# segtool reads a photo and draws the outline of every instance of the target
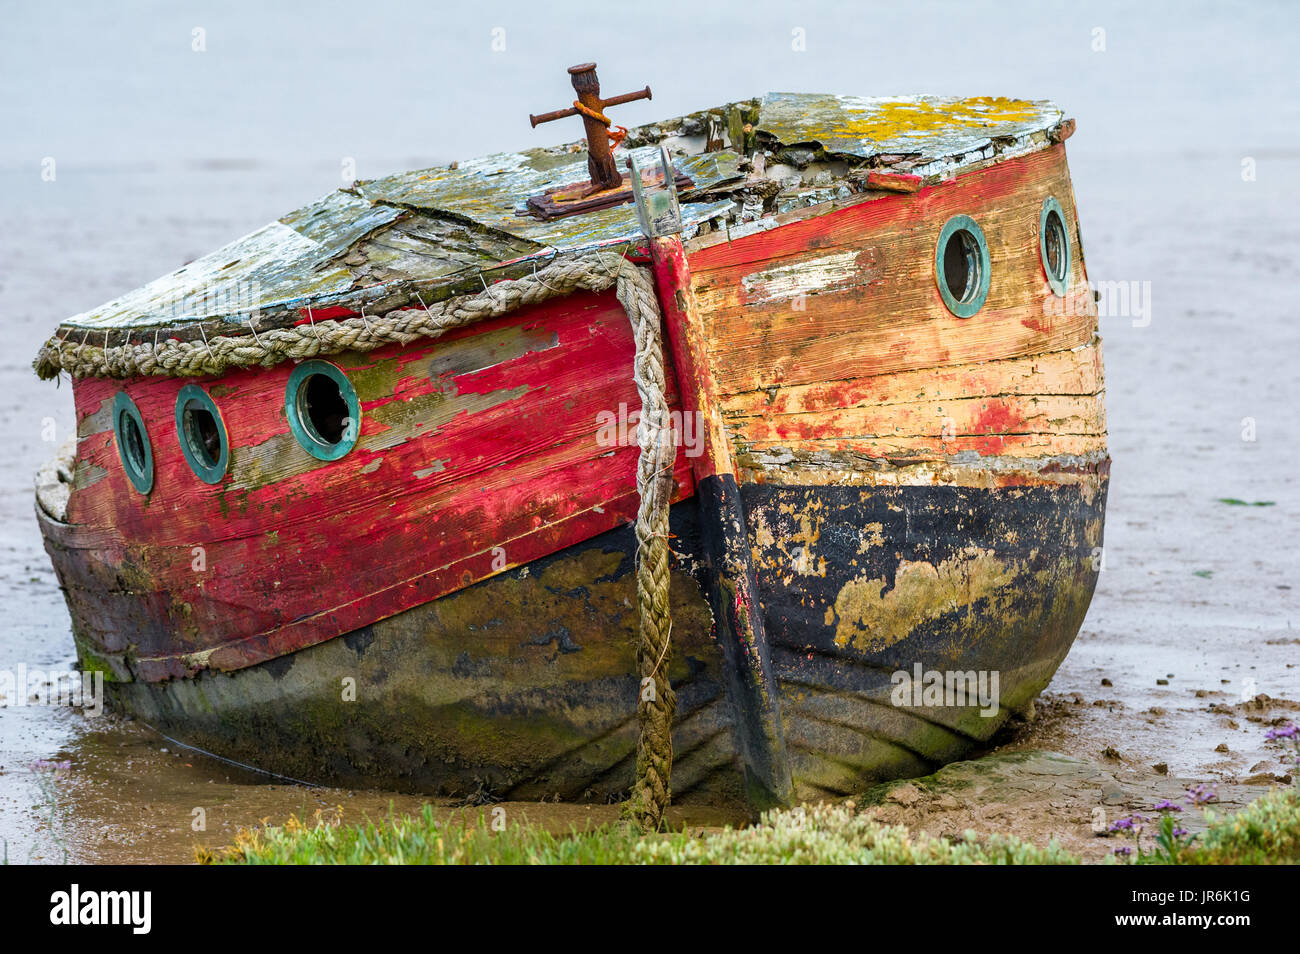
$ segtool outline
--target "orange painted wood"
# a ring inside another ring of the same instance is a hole
[[[730,434],[751,466],[758,457],[774,460],[778,448],[797,458],[842,451],[861,456],[934,459],[972,449],[984,455],[1028,457],[1099,452],[1105,448],[1104,386],[1099,343],[1085,347],[1023,358],[903,372],[822,384],[775,388],[729,396],[723,413]]]
[[[781,415],[799,415],[855,407],[900,405],[915,402],[1007,394],[1028,395],[1056,394],[1092,396],[1104,388],[1100,344],[1090,344],[1084,348],[1050,352],[1029,357],[918,370],[807,385],[787,386],[769,391],[753,391],[730,395],[724,400],[724,413],[730,418],[750,416],[769,418]]]
[[[762,417],[746,422],[745,432],[748,443],[775,442],[798,443],[804,440],[828,440],[847,448],[858,442],[878,437],[935,437],[937,447],[945,437],[1039,435],[1095,435],[1105,431],[1104,407],[1100,394],[1081,395],[1009,395],[960,398],[882,406],[870,405],[805,414]]]
[[[1064,151],[1058,147],[1001,163],[919,191],[865,201],[730,241],[701,240],[690,257],[695,297],[707,315],[706,336],[726,428],[744,480],[810,482],[900,479],[890,469],[969,455],[1025,460],[1010,481],[1042,468],[1031,459],[1105,454],[1104,386],[1094,304],[1088,287]],[[935,247],[942,224],[958,213],[973,217],[986,235],[991,261],[990,293],[983,308],[971,318],[956,318],[944,305],[935,280]],[[1064,300],[1051,292],[1040,257],[1038,227],[1043,200],[1050,194],[1064,207],[1071,246],[1070,293]],[[941,479],[968,480],[949,467]]]
[[[709,319],[709,353],[723,396],[783,385],[806,385],[905,371],[1033,355],[1087,344],[1096,326],[1096,312],[1087,287],[1063,146],[1055,148],[1011,160],[908,195],[888,196],[737,239],[688,250],[697,300]],[[992,272],[990,293],[982,311],[968,319],[955,318],[944,306],[934,279],[935,246],[942,224],[955,214],[969,214],[981,225],[989,244]],[[1071,297],[1063,304],[1053,301],[1039,257],[1037,232],[1041,202],[1053,194],[1065,210],[1072,250]]]
[[[923,184],[922,177],[908,174],[892,173],[876,170],[872,170],[867,174],[866,183],[868,189],[905,193],[913,193],[919,191]]]

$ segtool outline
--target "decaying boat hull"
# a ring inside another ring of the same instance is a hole
[[[746,487],[743,492],[795,798],[848,794],[881,779],[926,773],[986,740],[1048,683],[1081,625],[1096,578],[1106,484],[1104,471],[1079,482],[1049,487]],[[512,798],[611,799],[626,791],[634,770],[637,624],[633,532],[626,526],[354,632],[243,670],[158,682],[109,682],[118,706],[194,745],[296,778],[459,795],[481,792]],[[674,798],[714,803],[764,799],[746,781],[736,707],[709,607],[696,501],[688,499],[672,507],[675,726]],[[973,706],[895,706],[893,674],[920,664],[928,670],[998,673],[1000,697],[992,716]],[[68,550],[49,546],[62,580],[75,580],[79,570]],[[97,651],[79,632],[78,643],[91,659]]]
[[[764,101],[767,151],[776,163],[804,163],[811,188],[785,186],[713,147],[684,160],[699,192],[682,206],[692,234],[640,234],[627,209],[607,208],[578,225],[518,223],[510,182],[542,183],[568,153],[511,156],[372,183],[327,198],[203,262],[204,275],[240,263],[282,281],[260,327],[305,340],[323,319],[360,323],[429,306],[416,292],[466,296],[462,271],[489,260],[518,280],[548,262],[541,243],[606,249],[652,267],[664,331],[668,406],[681,420],[672,489],[671,679],[676,691],[674,798],[758,805],[853,792],[874,781],[930,771],[984,741],[1047,685],[1081,625],[1099,571],[1108,469],[1101,347],[1062,141],[1069,126],[1048,106],[979,100],[947,112],[916,101],[884,106],[781,94]],[[272,361],[189,378],[90,369],[74,383],[79,434],[64,505],[37,510],[66,597],[83,666],[104,671],[118,705],[187,743],[293,778],[506,798],[614,799],[632,783],[637,739],[636,418],[633,329],[612,291],[570,293],[444,334],[327,354],[329,371],[352,389],[355,444],[326,459],[310,453],[292,409],[295,364]],[[179,407],[196,384],[220,416],[229,459],[211,482],[183,451]],[[150,289],[105,309],[102,359],[148,346],[148,331],[120,324],[157,300]],[[120,402],[130,401],[152,441],[148,488],[129,477],[114,428]],[[88,332],[73,324],[42,355],[48,371],[94,351]],[[945,242],[955,222],[965,229],[967,281],[949,280]],[[221,318],[174,329],[190,343],[240,330]],[[926,177],[886,173],[866,162],[906,162]],[[824,110],[838,115],[831,131],[808,126]],[[239,347],[262,347],[251,319]],[[892,132],[896,113],[922,130]]]
[[[755,563],[780,699],[785,741],[798,798],[846,795],[882,779],[925,774],[988,740],[1013,712],[1023,712],[1052,677],[1078,632],[1093,592],[1102,537],[1106,477],[1099,474],[1084,482],[1048,487],[747,487],[744,495],[755,538],[772,542],[755,548]],[[983,709],[974,698],[956,707],[947,696],[936,705],[897,690],[900,672],[914,678],[917,666],[944,679],[960,674],[998,680],[993,704]]]
[[[638,637],[633,533],[625,526],[348,634],[248,669],[156,683],[109,683],[126,709],[184,740],[299,778],[396,787],[454,796],[483,790],[521,798],[604,799],[628,788],[636,739],[634,658]],[[692,500],[671,510],[676,562],[672,582],[675,652],[671,672],[678,694],[676,787],[723,801],[739,796],[739,786],[720,656],[698,580],[696,508]]]

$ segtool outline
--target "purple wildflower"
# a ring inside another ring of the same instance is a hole
[[[1293,738],[1300,732],[1300,727],[1294,724],[1289,723],[1279,728],[1270,729],[1266,734],[1266,739],[1270,741]]]
[[[1161,812],[1182,812],[1182,806],[1166,799],[1163,799],[1156,803],[1153,810]]]
[[[1109,826],[1108,830],[1112,832],[1123,831],[1130,831],[1138,835],[1143,830],[1144,826],[1150,819],[1138,813],[1133,813],[1131,815],[1118,819]]]
[[[1217,799],[1217,792],[1213,791],[1203,784],[1199,784],[1187,790],[1187,797],[1189,804],[1196,805],[1202,805]]]
[[[1114,849],[1113,854],[1120,856],[1129,856],[1133,850],[1127,846],[1122,846]]]
[[[1184,837],[1189,834],[1188,830],[1181,827],[1175,827],[1172,831],[1173,837],[1178,838]]]

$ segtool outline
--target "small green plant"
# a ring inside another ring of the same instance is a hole
[[[1160,813],[1155,836],[1154,859],[1155,863],[1177,864],[1185,849],[1189,848],[1198,837],[1189,833],[1178,821],[1177,815],[1183,811],[1182,806],[1169,800],[1162,800],[1155,805],[1155,810]]]
[[[939,838],[880,823],[852,803],[817,805],[766,813],[756,826],[695,835],[679,831],[642,837],[632,826],[616,825],[558,835],[518,822],[496,830],[483,813],[475,820],[437,821],[430,806],[414,817],[390,817],[386,823],[343,826],[319,819],[310,827],[293,817],[283,826],[241,831],[230,848],[196,850],[200,863],[299,864],[832,864],[1078,864],[1079,860],[1052,842],[1044,849],[1005,835],[981,838],[971,831],[957,839]]]
[[[559,835],[519,821],[506,824],[501,806],[481,811],[475,819],[458,816],[440,822],[429,805],[415,816],[390,816],[385,822],[344,825],[318,811],[310,826],[293,816],[282,826],[239,831],[234,845],[220,849],[196,848],[200,863],[291,864],[1078,864],[1081,860],[1052,841],[1044,848],[1004,835],[981,836],[970,830],[957,838],[937,837],[881,822],[851,801],[769,811],[754,826],[695,834],[679,831],[643,836],[631,825],[619,824]],[[1300,864],[1300,786],[1274,789],[1234,815],[1217,816],[1209,806],[1218,799],[1214,787],[1201,784],[1188,788],[1182,801],[1160,800],[1148,814],[1134,813],[1111,824],[1108,830],[1131,840],[1113,851],[1114,861],[1144,864]],[[1300,730],[1289,724],[1269,731],[1269,742],[1290,744],[1300,759]],[[1200,835],[1191,835],[1182,822],[1185,810],[1200,809],[1208,828]]]
[[[1109,831],[1130,835],[1133,843],[1113,850],[1117,859],[1142,864],[1300,864],[1300,787],[1299,783],[1286,788],[1272,790],[1234,815],[1219,817],[1210,806],[1218,797],[1213,788],[1202,784],[1191,787],[1186,792],[1185,807],[1201,809],[1207,828],[1203,837],[1192,835],[1178,820],[1185,806],[1164,799],[1152,809],[1159,814],[1155,819],[1135,813],[1110,825]],[[1290,751],[1280,754],[1280,761],[1291,764],[1293,781],[1300,766],[1300,728],[1289,722],[1266,732],[1267,744],[1286,746]],[[1154,820],[1154,835],[1149,850],[1144,850],[1142,835]]]

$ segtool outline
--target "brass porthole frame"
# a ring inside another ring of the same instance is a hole
[[[199,479],[209,484],[219,484],[225,476],[229,462],[229,444],[227,431],[220,411],[216,403],[206,391],[197,385],[190,384],[181,388],[178,393],[175,408],[175,419],[179,443],[186,461]],[[210,463],[206,460],[203,451],[196,446],[197,435],[192,433],[187,412],[195,407],[207,411],[213,418],[219,435],[220,449],[217,461]]]
[[[1049,196],[1043,202],[1040,210],[1039,227],[1039,238],[1040,260],[1048,283],[1054,295],[1064,298],[1068,294],[1072,264],[1072,258],[1068,228],[1064,211],[1056,197]],[[1048,233],[1050,217],[1054,212],[1060,225],[1062,265],[1059,275],[1053,273],[1048,252]]]
[[[960,318],[970,318],[983,307],[989,293],[991,281],[991,261],[986,238],[983,231],[972,217],[965,215],[956,215],[947,220],[940,232],[935,248],[934,264],[936,285],[945,305],[951,313]],[[973,289],[968,286],[959,296],[948,285],[945,273],[944,260],[949,243],[954,240],[963,240],[962,235],[969,235],[973,248],[967,249],[969,264],[977,271]]]
[[[139,493],[146,495],[150,493],[154,485],[155,471],[151,443],[142,414],[133,399],[125,391],[119,391],[114,398],[113,415],[114,437],[123,469],[129,481]],[[128,425],[135,428],[140,442],[140,455],[138,460],[130,448]]]

